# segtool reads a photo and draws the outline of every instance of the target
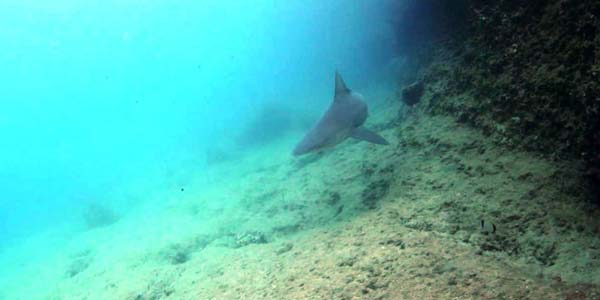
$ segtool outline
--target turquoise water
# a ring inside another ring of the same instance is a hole
[[[189,168],[201,173],[204,167],[206,150],[214,146],[225,147],[258,113],[264,103],[275,103],[288,113],[297,110],[317,112],[328,105],[334,69],[339,69],[355,84],[368,84],[392,53],[384,17],[385,4],[372,2],[321,1],[109,1],[4,1],[0,8],[2,47],[0,51],[1,79],[0,128],[3,144],[0,155],[2,199],[3,236],[26,234],[73,219],[73,212],[89,201],[107,202],[124,208],[137,202],[121,204],[110,195],[145,177],[161,181],[172,169]]]
[[[392,1],[267,1],[135,1],[44,1],[0,1],[0,141],[0,257],[14,263],[3,269],[6,299],[52,299],[48,294],[64,276],[64,271],[53,271],[53,267],[64,264],[58,253],[82,247],[94,252],[106,248],[113,241],[128,241],[157,233],[144,231],[149,224],[164,224],[158,219],[166,204],[201,198],[202,205],[220,207],[227,197],[219,188],[223,178],[230,178],[226,185],[237,185],[234,175],[274,159],[288,159],[295,143],[316,120],[332,99],[334,71],[338,69],[356,90],[364,90],[381,81],[394,54],[395,44],[388,13]],[[40,274],[47,286],[36,290],[35,297],[21,290],[30,274]],[[182,224],[170,223],[170,236],[190,225],[175,216]],[[243,157],[254,158],[242,164],[219,165]],[[127,228],[112,231],[107,228],[120,226]],[[153,219],[147,223],[135,223],[142,219]]]
[[[0,0],[0,300],[122,300],[437,299],[600,299],[600,210],[594,201],[598,171],[595,149],[562,157],[562,151],[591,148],[595,118],[593,48],[599,41],[598,5],[591,0],[579,1],[302,0],[93,1]]]

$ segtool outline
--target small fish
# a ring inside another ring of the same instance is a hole
[[[484,234],[493,234],[495,233],[497,229],[495,224],[491,223],[486,223],[482,218],[480,225],[481,226],[480,231]]]

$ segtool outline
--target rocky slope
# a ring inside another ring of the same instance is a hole
[[[400,13],[398,25],[400,43],[407,43],[412,35],[424,37],[403,52],[422,62],[414,78],[424,83],[432,98],[425,106],[431,113],[449,115],[482,131],[501,144],[542,154],[550,159],[573,158],[581,161],[582,165],[574,165],[579,177],[592,189],[600,185],[600,62],[597,58],[600,53],[600,3],[595,1],[544,0],[526,1],[426,1],[411,1]],[[411,35],[407,36],[405,27],[410,28],[408,22],[416,19],[429,20],[412,23]],[[595,191],[589,198],[598,197]],[[436,18],[422,18],[431,14]]]

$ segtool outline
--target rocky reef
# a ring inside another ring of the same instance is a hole
[[[402,101],[407,105],[412,106],[418,103],[420,100],[424,91],[424,84],[421,82],[416,82],[402,89]]]
[[[422,40],[410,49],[405,49],[406,54],[421,62],[421,67],[415,77],[422,78],[427,88],[425,93],[430,99],[421,107],[434,114],[451,115],[459,121],[480,129],[500,144],[513,148],[536,152],[552,159],[567,159],[585,162],[579,172],[582,180],[592,188],[599,185],[600,145],[600,63],[597,59],[600,41],[600,3],[596,1],[549,0],[521,1],[410,1],[401,14],[417,19],[424,15],[435,15],[437,21],[415,22],[413,32],[421,32],[421,36],[429,37],[427,41]],[[398,29],[400,37],[403,31]]]

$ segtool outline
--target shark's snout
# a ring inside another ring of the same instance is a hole
[[[299,156],[310,152],[312,148],[308,137],[307,137],[301,141],[294,149],[292,153],[295,156]]]
[[[303,150],[298,147],[297,147],[293,150],[292,154],[295,156],[299,156],[306,153],[307,152]]]

